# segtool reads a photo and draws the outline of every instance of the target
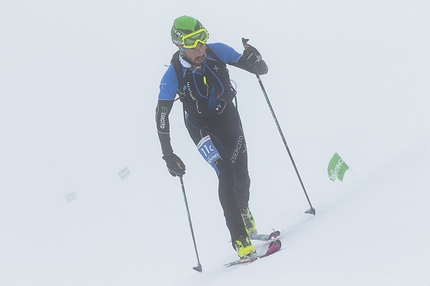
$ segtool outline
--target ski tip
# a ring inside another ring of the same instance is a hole
[[[273,241],[272,241],[269,246],[270,247],[275,246],[273,245],[278,245],[280,249],[282,245],[281,240],[277,239]]]
[[[282,246],[282,244],[280,240],[278,239],[276,240],[275,240],[270,243],[268,248],[266,254],[262,255],[264,256],[268,256],[280,250]]]
[[[281,234],[279,230],[275,230],[269,235],[269,239],[271,240],[277,238]]]

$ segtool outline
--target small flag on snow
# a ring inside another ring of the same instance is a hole
[[[328,173],[330,180],[334,181],[338,179],[343,182],[343,178],[345,173],[349,168],[347,165],[340,156],[336,153],[335,153],[329,163],[328,168]]]
[[[128,168],[126,166],[125,168],[121,170],[118,174],[122,180],[124,180],[128,177],[130,176],[130,172]]]

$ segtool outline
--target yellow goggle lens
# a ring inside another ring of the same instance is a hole
[[[184,36],[182,39],[182,44],[183,42],[182,48],[188,49],[192,49],[197,47],[198,43],[200,43],[205,44],[209,37],[209,35],[208,31],[204,28],[201,29],[194,32]]]

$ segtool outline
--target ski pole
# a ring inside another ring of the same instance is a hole
[[[264,96],[269,108],[276,125],[283,142],[291,161],[298,178],[305,195],[308,202],[310,206],[310,209],[305,212],[306,213],[315,215],[317,213],[316,212],[312,205],[302,180],[288,145],[276,116],[273,108],[271,104],[266,91],[263,84],[258,72],[256,65],[253,65],[254,72],[256,76]],[[242,42],[244,46],[245,49],[249,48],[248,47],[247,43],[249,39],[242,38]]]
[[[188,204],[184,185],[182,176],[179,176],[183,194],[185,204],[188,217],[189,224],[192,237],[198,265],[192,268],[195,270],[199,272],[202,272],[202,266],[200,262],[195,238],[192,224],[191,217]]]

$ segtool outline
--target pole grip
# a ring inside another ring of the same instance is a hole
[[[248,47],[248,44],[246,43],[250,40],[248,39],[242,38],[242,44],[243,44],[245,51]]]

